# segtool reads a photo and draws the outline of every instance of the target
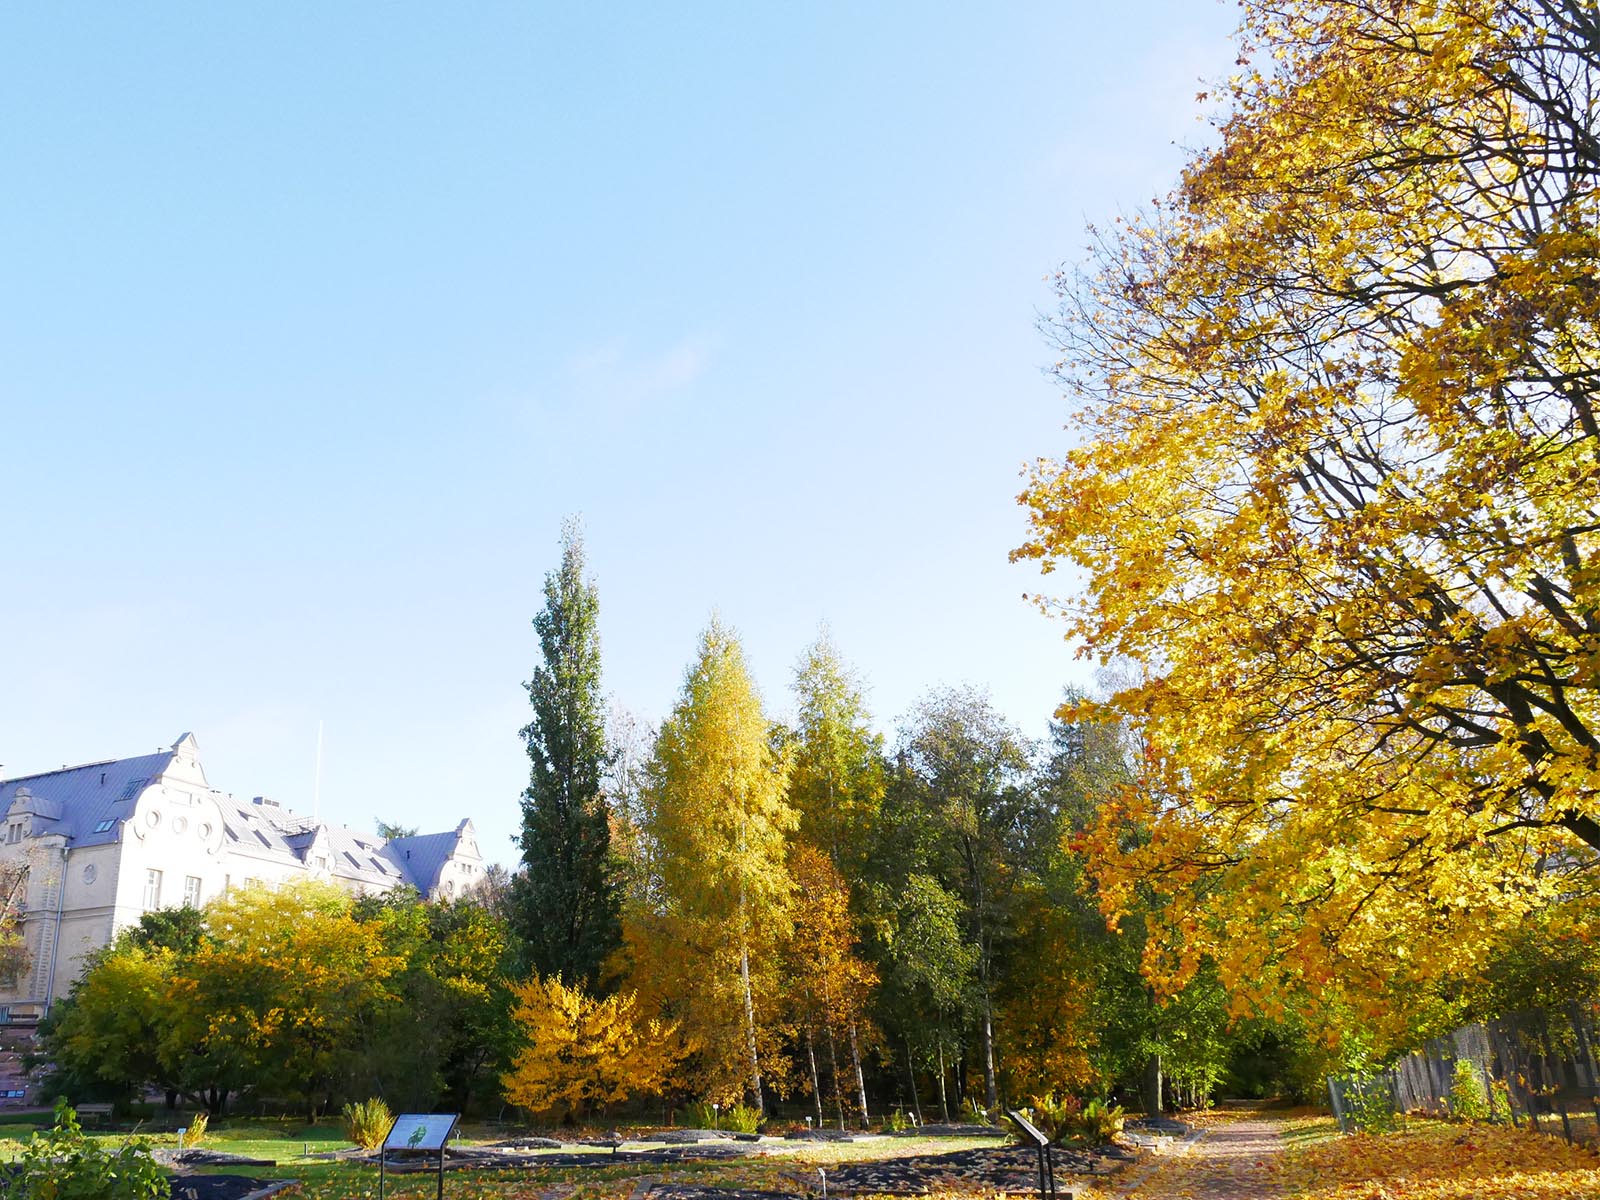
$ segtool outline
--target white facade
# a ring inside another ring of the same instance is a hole
[[[168,751],[136,758],[105,761],[0,783],[0,871],[25,865],[27,876],[19,901],[29,966],[11,987],[0,979],[0,1004],[14,1021],[37,1018],[76,981],[86,956],[152,909],[204,904],[232,887],[312,877],[329,880],[357,893],[380,893],[409,884],[430,900],[462,895],[481,879],[483,866],[470,819],[450,831],[384,842],[376,837],[297,815],[261,797],[245,802],[209,787],[193,735],[184,734]]]

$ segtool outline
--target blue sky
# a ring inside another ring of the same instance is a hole
[[[1066,403],[1042,372],[1051,355],[1035,324],[1052,302],[1047,275],[1081,255],[1086,229],[1165,191],[1203,128],[1193,95],[1229,67],[1233,8],[1210,0],[1128,0],[1125,4],[873,5],[203,4],[8,7],[0,17],[0,398],[9,462],[0,521],[0,776],[149,751],[192,729],[214,785],[310,811],[318,724],[323,723],[322,813],[369,829],[375,816],[440,829],[472,815],[488,855],[509,863],[526,763],[518,738],[537,649],[530,624],[565,514],[581,514],[600,595],[608,691],[645,720],[665,715],[711,610],[739,630],[773,715],[785,713],[794,662],[825,619],[887,732],[930,686],[978,683],[1019,727],[1040,736],[1062,686],[1090,678],[1054,625],[1021,600],[1039,576],[1006,560],[1025,529],[1015,498],[1024,462],[1063,449]]]

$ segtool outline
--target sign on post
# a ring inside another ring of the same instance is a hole
[[[1050,1148],[1050,1139],[1019,1111],[1007,1109],[1004,1114],[1018,1129],[1026,1141],[1034,1146],[1038,1155],[1039,1191],[1041,1200],[1054,1200],[1057,1194]]]
[[[379,1200],[383,1200],[385,1194],[387,1154],[392,1150],[428,1152],[438,1151],[438,1198],[442,1200],[443,1188],[445,1147],[460,1118],[458,1113],[441,1114],[402,1114],[395,1119],[380,1149],[380,1181]]]

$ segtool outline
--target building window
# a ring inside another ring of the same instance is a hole
[[[199,909],[201,901],[201,878],[194,876],[186,876],[184,890],[184,902],[187,907]]]
[[[7,844],[16,844],[22,840],[23,824],[20,822],[12,822],[7,829]]]
[[[143,905],[146,910],[153,910],[160,908],[160,901],[162,878],[162,871],[154,869],[148,869],[146,873],[146,881],[144,891]]]

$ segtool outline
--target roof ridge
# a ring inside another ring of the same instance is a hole
[[[173,755],[174,751],[167,749],[144,755],[138,755],[63,766],[59,768],[19,776],[0,778],[0,785],[8,785],[70,772],[108,766],[113,764]]]

